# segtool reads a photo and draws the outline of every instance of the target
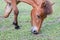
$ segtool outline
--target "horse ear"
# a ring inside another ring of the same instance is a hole
[[[42,8],[46,7],[46,3],[44,1],[41,5],[41,9]]]

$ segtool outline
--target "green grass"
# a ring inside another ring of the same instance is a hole
[[[32,34],[30,30],[31,30],[31,26],[30,19],[31,21],[30,15],[32,7],[29,5],[25,3],[21,3],[18,5],[19,13],[18,19],[19,25],[20,26],[22,26],[19,28],[22,28],[18,30],[14,29],[14,26],[12,25],[13,19],[13,13],[12,11],[11,15],[7,18],[6,19],[0,18],[0,40],[60,40],[60,0],[51,0],[56,3],[54,4],[53,8],[53,12],[52,15],[48,16],[44,21],[44,22],[40,31],[40,34],[36,35]],[[0,15],[2,16],[4,13],[4,8],[6,5],[6,3],[1,0],[0,1]]]

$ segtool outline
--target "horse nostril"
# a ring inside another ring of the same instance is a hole
[[[37,27],[32,27],[32,30],[31,30],[33,34],[38,34]]]
[[[36,30],[32,30],[33,35],[34,34],[38,34],[38,33]]]

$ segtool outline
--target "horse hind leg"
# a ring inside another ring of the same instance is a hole
[[[9,16],[12,10],[12,8],[11,4],[7,3],[6,8],[5,6],[4,18],[10,17]]]

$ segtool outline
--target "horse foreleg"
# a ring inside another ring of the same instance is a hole
[[[19,12],[17,7],[16,0],[12,0],[12,4],[11,2],[14,13],[14,20],[13,25],[15,25],[15,29],[19,29],[18,22],[17,17],[18,19],[18,14]]]
[[[9,17],[10,14],[12,10],[12,8],[11,4],[8,3],[5,8],[4,17],[5,18]]]
[[[15,29],[19,29],[18,20],[17,21],[18,16],[18,12],[16,15],[14,12],[14,20],[13,25],[15,25]]]

